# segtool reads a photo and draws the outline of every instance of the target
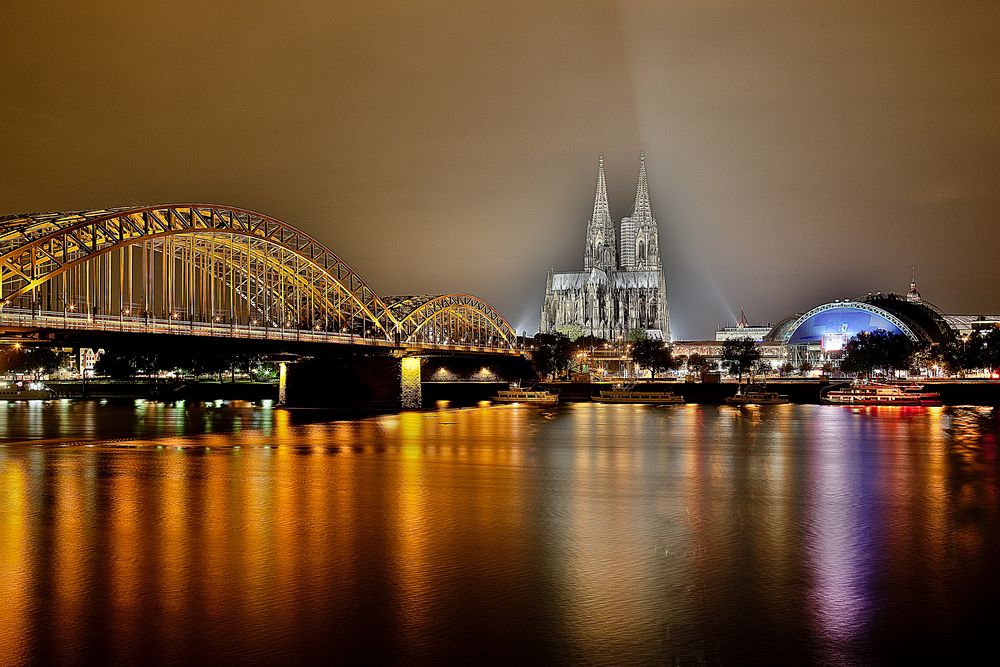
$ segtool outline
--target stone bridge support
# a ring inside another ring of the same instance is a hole
[[[419,409],[422,405],[422,381],[421,372],[422,358],[418,356],[404,356],[400,359],[401,371],[400,375],[401,407],[405,409]]]

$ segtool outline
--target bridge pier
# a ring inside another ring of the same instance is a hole
[[[279,378],[278,387],[278,406],[284,406],[287,401],[287,361],[280,361],[278,365],[278,374]]]
[[[422,407],[422,397],[421,358],[417,356],[404,356],[400,359],[401,371],[400,379],[401,399],[401,407],[405,409],[416,409]]]

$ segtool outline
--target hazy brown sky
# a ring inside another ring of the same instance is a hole
[[[904,290],[915,264],[922,293],[948,312],[1000,312],[1000,3],[951,1],[628,2],[222,2],[7,2],[0,4],[0,213],[181,201],[220,202],[258,210],[303,228],[331,246],[382,293],[469,291],[492,301],[519,329],[536,330],[546,268],[580,269],[598,152],[606,154],[612,213],[618,220],[629,212],[640,149],[646,152],[654,211],[660,223],[675,337],[706,337],[742,303],[751,319],[774,320],[825,301],[880,290]]]

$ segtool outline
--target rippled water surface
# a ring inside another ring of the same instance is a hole
[[[996,414],[985,408],[850,408],[802,405],[760,407],[570,405],[547,409],[506,406],[405,413],[345,421],[257,406],[0,402],[0,663],[414,663],[477,662],[611,664],[815,662],[857,664],[968,656],[991,641],[1000,615],[1000,542]]]

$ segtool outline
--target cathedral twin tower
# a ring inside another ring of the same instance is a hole
[[[583,272],[548,272],[545,297],[542,309],[540,330],[545,333],[560,332],[571,336],[592,335],[612,340],[625,337],[635,330],[644,330],[649,337],[670,341],[667,289],[659,249],[657,224],[651,209],[644,156],[640,154],[640,166],[634,204],[630,215],[621,220],[620,238],[609,210],[603,156],[599,160],[593,213],[588,223]]]

